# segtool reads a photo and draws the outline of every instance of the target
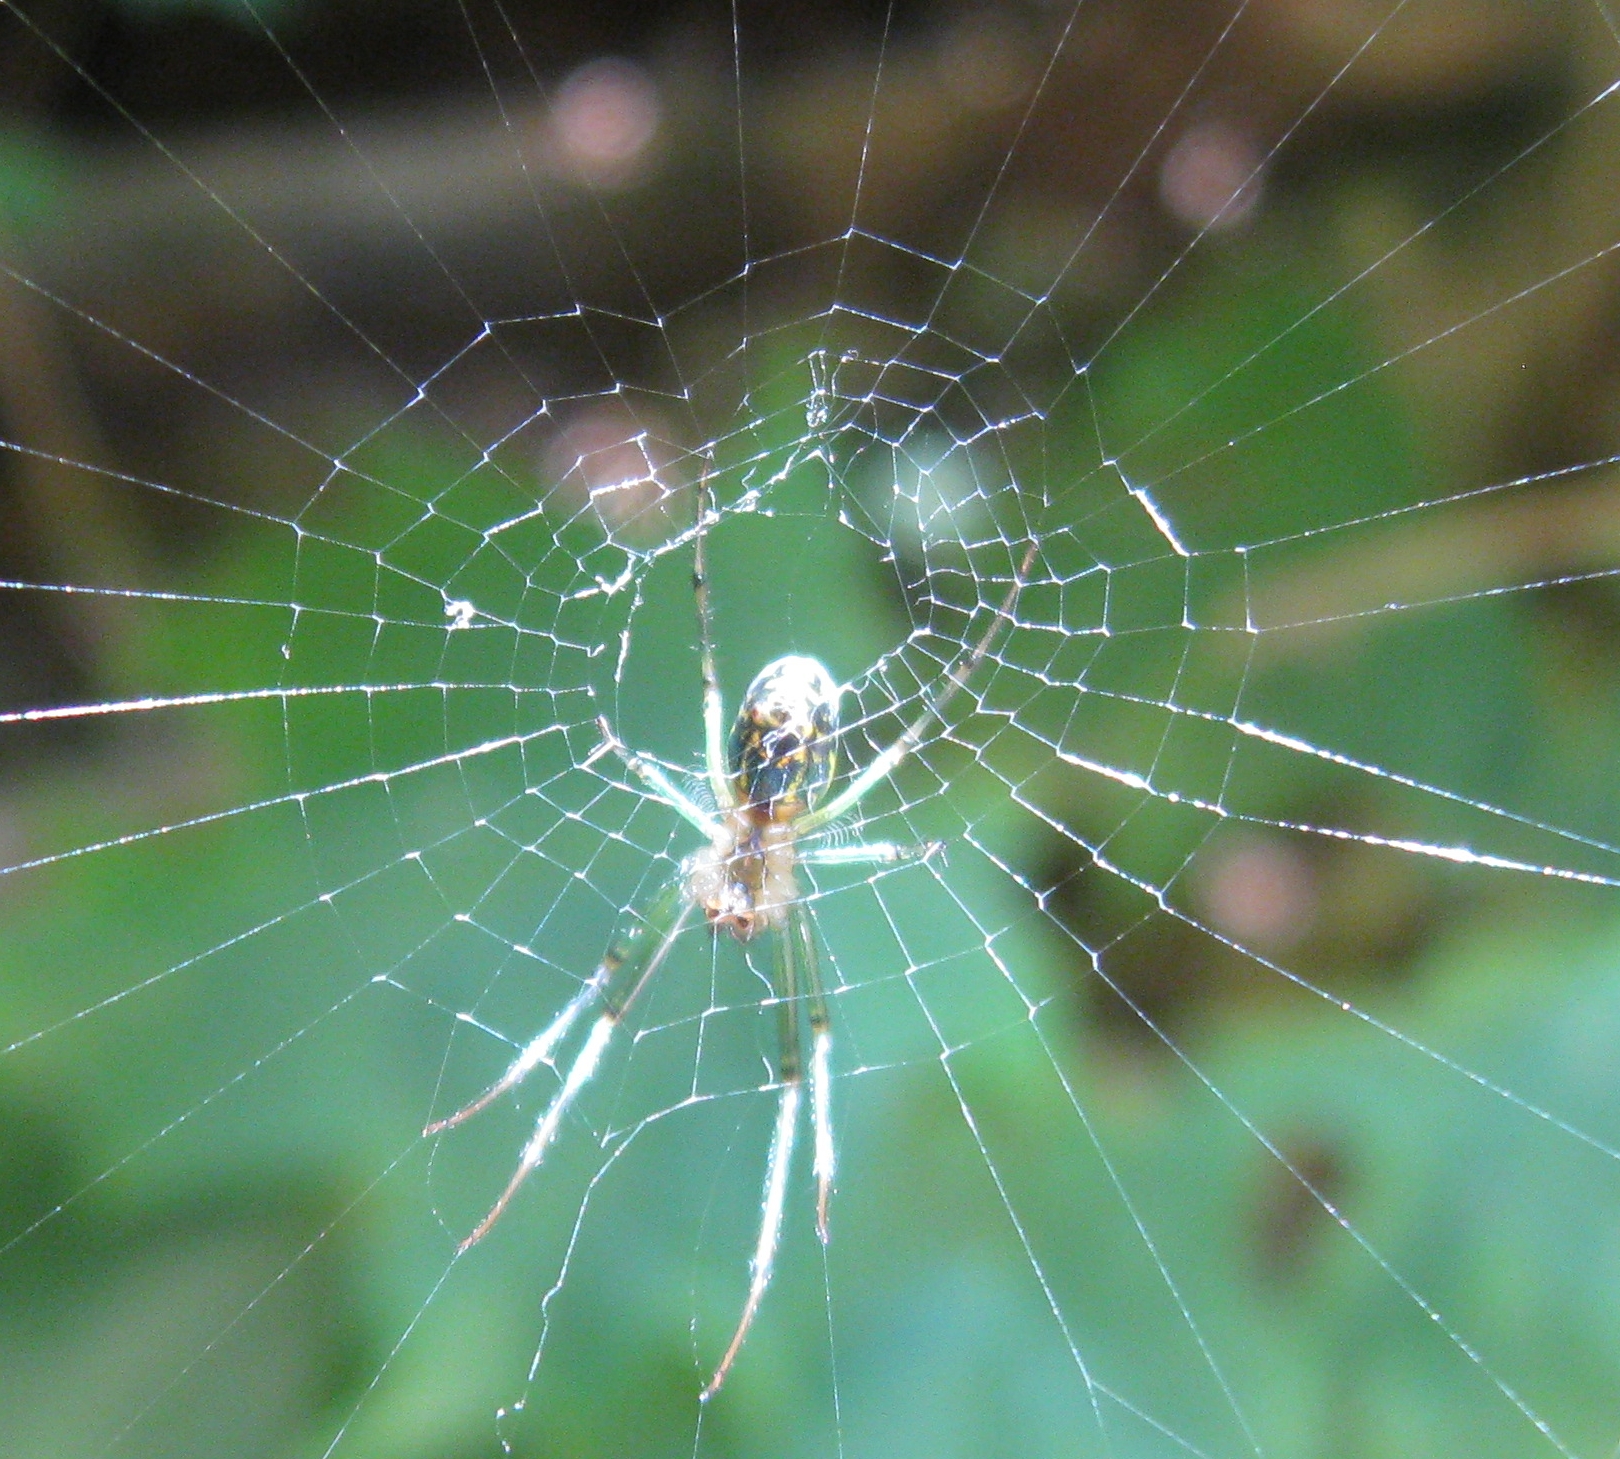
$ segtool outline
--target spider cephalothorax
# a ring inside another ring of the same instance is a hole
[[[797,900],[795,836],[791,826],[758,821],[739,809],[725,815],[713,832],[711,844],[690,855],[683,865],[690,898],[702,911],[714,932],[727,932],[740,941],[750,941],[758,932],[783,928],[788,910]]]

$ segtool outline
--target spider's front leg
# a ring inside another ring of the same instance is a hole
[[[486,1216],[458,1246],[462,1252],[480,1240],[497,1221],[529,1174],[537,1167],[575,1097],[595,1073],[612,1034],[638,994],[659,967],[688,920],[692,908],[684,871],[658,895],[645,917],[615,939],[593,975],[551,1024],[522,1050],[503,1075],[480,1096],[450,1116],[427,1125],[424,1135],[433,1135],[461,1124],[523,1081],[540,1063],[547,1063],[583,1011],[599,1001],[603,1008],[564,1076],[562,1084],[542,1112],[511,1179]]]

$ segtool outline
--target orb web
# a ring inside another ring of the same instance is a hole
[[[1171,37],[1135,6],[838,15],[837,49],[785,40],[743,7],[690,17],[645,46],[549,54],[527,12],[476,6],[346,23],[432,45],[452,84],[409,119],[345,90],[332,26],[261,6],[219,23],[281,89],[286,115],[187,129],[43,11],[5,3],[13,44],[72,88],[95,141],[25,130],[7,167],[0,445],[23,548],[7,571],[12,786],[0,1086],[8,1117],[0,1311],[24,1358],[0,1431],[17,1453],[588,1451],[993,1452],[1136,1454],[1610,1453],[1616,1429],[1608,1209],[1620,1146],[1610,1088],[1617,857],[1607,653],[1615,451],[1603,341],[1620,233],[1606,183],[1620,44],[1608,6],[1571,3],[1534,28],[1527,7],[1204,5]],[[725,1390],[698,1401],[745,1295],[777,1092],[770,947],[681,936],[523,1192],[484,1242],[462,1252],[563,1074],[561,1052],[478,1120],[428,1138],[422,1128],[483,1090],[584,986],[613,935],[679,873],[697,834],[610,749],[602,722],[701,802],[703,724],[692,567],[705,476],[716,649],[728,709],[764,662],[809,652],[846,684],[839,761],[856,772],[931,709],[916,749],[824,842],[943,843],[926,861],[804,868],[833,1022],[839,1175],[824,1246],[802,1141],[772,1287]],[[60,214],[29,195],[50,164],[66,180]]]

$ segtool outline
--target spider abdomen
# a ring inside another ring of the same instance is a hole
[[[790,822],[809,810],[833,776],[840,687],[819,660],[801,655],[786,655],[766,665],[749,685],[730,737],[730,768],[741,805],[756,820],[779,823]]]

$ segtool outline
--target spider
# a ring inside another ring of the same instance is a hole
[[[700,1397],[705,1403],[719,1391],[744,1342],[770,1282],[779,1241],[805,1077],[800,1018],[806,1008],[810,1033],[808,1076],[818,1237],[826,1244],[835,1161],[831,1100],[832,1033],[814,933],[795,875],[798,865],[888,865],[925,860],[942,849],[943,842],[799,845],[847,815],[914,750],[989,650],[1001,627],[1010,620],[1036,549],[1032,543],[993,622],[979,641],[947,670],[945,689],[871,763],[828,800],[821,799],[836,774],[841,688],[818,659],[786,655],[767,664],[751,682],[727,740],[713,641],[704,536],[715,514],[707,470],[699,486],[692,578],[700,633],[706,778],[716,808],[711,811],[677,786],[661,766],[622,744],[605,717],[598,720],[602,740],[595,755],[612,753],[703,836],[705,843],[684,859],[675,877],[615,936],[592,976],[546,1028],[523,1048],[499,1079],[465,1107],[426,1126],[427,1137],[450,1130],[489,1106],[553,1057],[583,1013],[594,1007],[598,1014],[522,1151],[514,1173],[486,1216],[458,1246],[458,1255],[486,1236],[542,1159],[576,1097],[594,1075],[615,1030],[697,912],[716,936],[725,932],[743,944],[766,932],[775,935],[774,998],[779,1010],[778,1107],[766,1165],[760,1229],[750,1267],[749,1292],[731,1340]]]

